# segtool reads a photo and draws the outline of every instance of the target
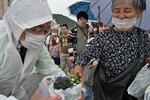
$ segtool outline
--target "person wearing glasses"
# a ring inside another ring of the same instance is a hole
[[[29,100],[29,99],[26,93],[22,87],[22,85],[27,78],[32,72],[35,66],[37,72],[38,71],[41,74],[48,76],[54,76],[65,75],[65,73],[56,65],[51,57],[48,52],[47,49],[44,44],[45,38],[49,32],[50,28],[50,27],[54,25],[54,23],[50,9],[47,0],[15,0],[5,14],[3,18],[3,21],[0,21],[1,25],[0,26],[0,100]],[[39,100],[61,100],[61,98],[59,97],[44,97]]]

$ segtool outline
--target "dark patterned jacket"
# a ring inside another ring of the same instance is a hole
[[[76,25],[69,31],[71,31],[68,36],[68,51],[70,56],[76,56],[77,52],[77,47],[76,49],[77,45],[77,35],[78,27],[80,26]],[[87,24],[87,25],[88,30],[90,26]],[[72,50],[71,51],[71,49],[72,49]]]

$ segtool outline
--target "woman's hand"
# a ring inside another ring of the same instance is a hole
[[[73,70],[74,72],[80,74],[78,75],[82,77],[83,73],[83,69],[80,65],[76,65]]]
[[[76,65],[73,70],[75,74],[76,73],[79,74],[80,78],[81,84],[83,87],[84,81],[83,72],[83,68],[81,66],[77,65]]]
[[[146,57],[144,60],[145,62],[150,64],[150,57]]]
[[[98,63],[97,59],[96,61],[95,59],[92,63],[92,65],[95,69],[97,67]]]

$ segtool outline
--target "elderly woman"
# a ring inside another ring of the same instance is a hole
[[[26,93],[22,87],[21,87],[24,82],[32,72],[35,66],[38,72],[44,75],[52,76],[65,75],[65,73],[56,65],[55,64],[53,60],[49,54],[44,44],[44,42],[45,38],[54,22],[52,16],[47,0],[14,0],[14,1],[3,17],[4,19],[4,23],[0,28],[0,100],[12,100],[11,96],[13,96],[19,100],[29,100],[29,99]],[[60,100],[60,98],[55,98],[47,97],[48,100]],[[43,98],[43,100],[46,100],[46,98]],[[32,84],[32,82],[29,83]]]
[[[114,25],[100,34],[97,35],[95,39],[93,39],[82,53],[82,54],[77,57],[76,65],[74,69],[74,71],[82,75],[82,72],[87,63],[93,58],[99,58],[100,60],[99,66],[97,67],[95,72],[94,87],[94,99],[97,100],[135,100],[137,99],[131,96],[127,93],[127,89],[130,84],[133,80],[135,76],[140,69],[143,65],[142,63],[149,61],[150,40],[148,36],[148,33],[144,30],[135,26],[137,19],[141,17],[144,10],[146,10],[146,1],[144,0],[112,0],[112,21]],[[141,60],[138,59],[140,58]]]

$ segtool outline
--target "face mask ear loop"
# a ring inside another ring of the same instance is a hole
[[[23,30],[22,34],[21,34],[19,39],[20,41],[25,41],[26,40],[26,36],[27,32],[26,30],[27,29]],[[21,35],[25,33],[25,39],[23,40],[21,38]]]

